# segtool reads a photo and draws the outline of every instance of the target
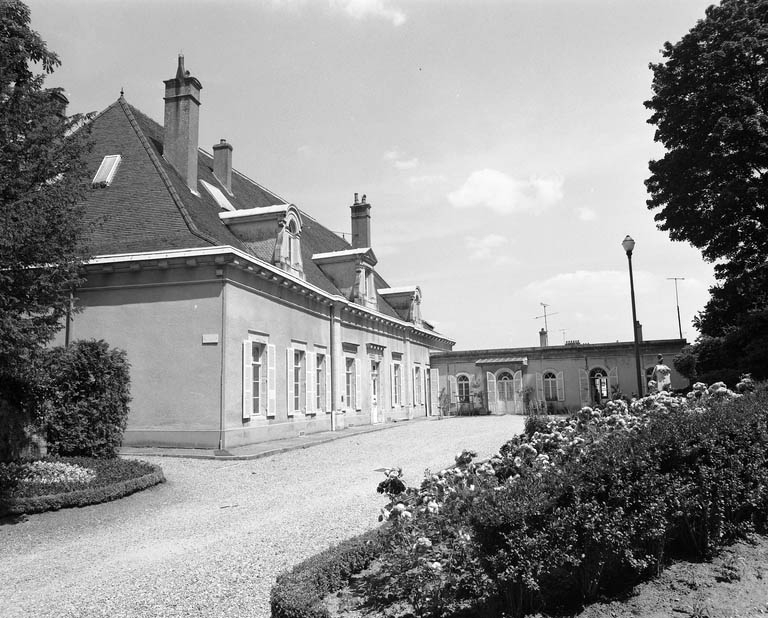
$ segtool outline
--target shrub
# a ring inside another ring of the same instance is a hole
[[[272,618],[329,618],[329,612],[322,602],[323,598],[329,593],[339,589],[348,581],[351,575],[364,570],[383,549],[381,534],[379,530],[373,530],[346,541],[306,560],[295,567],[289,572],[279,575],[270,595],[271,611]]]
[[[34,513],[76,506],[84,506],[114,500],[165,481],[161,467],[143,461],[127,459],[96,459],[76,457],[72,458],[47,458],[30,462],[19,462],[0,464],[0,514]]]
[[[43,364],[44,381],[42,386],[41,427],[48,444],[49,453],[54,455],[114,458],[121,443],[127,420],[129,397],[129,365],[124,351],[109,348],[105,341],[85,340],[75,342],[68,347],[53,348],[45,354]]]
[[[658,572],[671,554],[709,558],[717,548],[754,529],[765,530],[768,519],[768,389],[764,386],[742,397],[718,383],[708,387],[697,383],[686,398],[661,393],[631,402],[611,401],[602,409],[584,408],[572,418],[556,420],[532,428],[503,445],[498,456],[479,465],[460,455],[455,468],[426,476],[420,488],[408,488],[391,497],[384,516],[392,521],[379,573],[369,579],[369,597],[383,605],[406,601],[417,616],[520,616],[540,609],[570,611],[600,595],[613,593]],[[737,390],[749,393],[755,383],[743,380]]]

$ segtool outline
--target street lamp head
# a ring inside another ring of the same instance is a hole
[[[635,246],[635,242],[628,234],[623,241],[622,246],[625,251],[627,255],[631,255]]]

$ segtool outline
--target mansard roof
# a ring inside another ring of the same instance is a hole
[[[198,150],[198,191],[194,194],[173,167],[163,157],[164,128],[121,97],[92,120],[93,147],[88,158],[89,168],[94,174],[105,156],[121,154],[119,167],[109,187],[91,188],[86,200],[86,217],[93,228],[89,248],[94,256],[216,246],[231,246],[270,263],[276,239],[245,242],[232,233],[219,217],[219,213],[227,212],[203,186],[201,180],[218,189],[222,185],[213,173],[213,156],[202,149]],[[342,293],[311,259],[316,254],[351,251],[351,245],[305,212],[300,210],[302,216],[301,247],[304,271],[307,282],[331,294]],[[233,169],[230,193],[224,195],[235,211],[255,209],[282,209],[291,206],[287,200]],[[379,312],[396,318],[399,314],[379,295]],[[388,287],[377,273],[377,286]]]

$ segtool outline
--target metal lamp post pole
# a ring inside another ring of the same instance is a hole
[[[628,261],[630,282],[631,300],[633,324],[634,344],[634,349],[636,365],[636,370],[638,397],[643,397],[643,384],[641,372],[641,367],[638,336],[638,332],[633,278],[632,261],[632,254],[635,244],[635,242],[628,234],[622,243],[627,256]]]

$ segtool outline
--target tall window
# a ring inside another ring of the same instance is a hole
[[[423,391],[422,386],[422,374],[420,366],[416,365],[414,368],[414,383],[413,387],[414,391],[414,405],[420,405],[423,403],[422,399],[423,399],[422,395]]]
[[[458,393],[459,403],[469,403],[470,399],[470,381],[468,375],[459,375],[457,378]]]
[[[601,368],[595,368],[589,373],[591,395],[592,401],[596,403],[600,403],[609,397],[609,385],[607,372]]]
[[[558,401],[557,384],[557,378],[555,374],[551,372],[546,372],[543,376],[544,396],[546,401]]]
[[[393,405],[400,405],[402,398],[402,364],[396,361],[393,365]]]
[[[355,409],[357,404],[356,399],[356,373],[355,358],[351,357],[347,357],[345,360],[345,373],[346,395],[347,408]]]
[[[326,355],[321,353],[316,353],[315,378],[315,408],[319,411],[324,411],[326,404]]]
[[[293,411],[300,412],[304,411],[306,399],[306,377],[305,352],[302,350],[294,350],[293,377],[294,388],[293,397]]]
[[[498,398],[502,401],[514,401],[514,380],[511,373],[504,371],[498,376],[497,382]]]
[[[261,387],[262,373],[264,369],[262,365],[262,361],[264,350],[264,345],[257,342],[251,342],[251,365],[252,369],[251,390],[251,399],[252,405],[251,409],[254,414],[260,414],[263,402],[261,400]]]

